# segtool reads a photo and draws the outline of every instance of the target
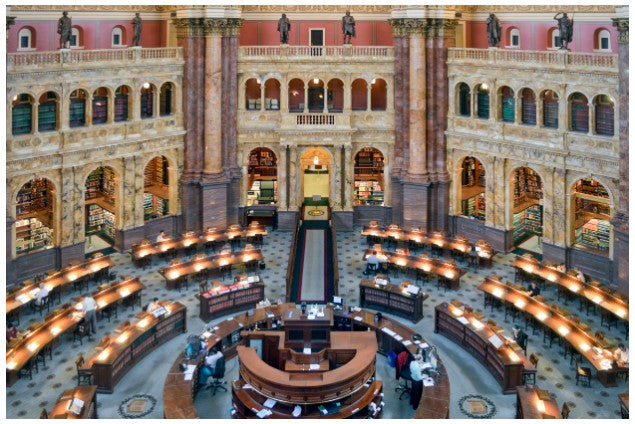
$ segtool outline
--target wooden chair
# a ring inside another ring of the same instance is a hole
[[[592,378],[591,369],[588,367],[579,366],[580,362],[577,358],[576,363],[576,387],[578,384],[580,379],[582,379],[584,384],[585,380],[589,388],[591,387],[591,376]]]
[[[563,402],[561,413],[563,419],[568,419],[570,413],[570,409],[567,403],[565,402]]]
[[[110,338],[108,334],[106,334],[98,344],[95,348],[96,353],[97,352],[100,352],[104,350],[108,345],[110,341]]]
[[[77,340],[81,341],[80,342],[80,345],[83,345],[83,339],[84,337],[88,337],[88,327],[84,319],[81,319],[77,324],[73,332],[73,342]]]
[[[536,381],[537,365],[540,359],[533,353],[529,356],[529,360],[533,367],[533,369],[528,369],[523,371],[523,383],[525,384],[529,384],[529,380],[533,381],[530,383],[536,385]]]
[[[40,419],[48,419],[48,414],[45,408],[43,408],[40,415]]]
[[[92,370],[90,369],[83,368],[85,361],[83,355],[79,355],[75,362],[77,372],[78,386],[84,385],[81,383],[85,383],[89,386],[92,385]]]
[[[204,293],[208,291],[208,281],[204,280],[199,283],[199,293]]]

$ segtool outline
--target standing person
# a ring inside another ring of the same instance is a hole
[[[277,29],[280,33],[280,40],[281,44],[288,44],[288,37],[290,29],[290,22],[288,18],[287,19],[286,14],[283,13],[281,18],[280,18],[278,22]]]
[[[351,44],[351,37],[356,37],[355,28],[355,22],[354,18],[350,15],[350,11],[346,11],[345,15],[342,19],[342,29],[344,40],[344,44]]]
[[[68,13],[67,11],[63,11],[63,16],[58,20],[58,24],[57,33],[60,34],[60,49],[69,48],[69,42],[70,40],[72,23],[71,18],[67,17]]]
[[[132,21],[133,29],[133,46],[140,46],[140,42],[142,25],[142,21],[140,17],[140,12],[136,12],[134,17]]]
[[[416,354],[413,361],[410,364],[409,368],[412,381],[412,386],[410,394],[410,404],[415,410],[418,407],[422,393],[423,383],[423,376],[422,369],[423,358],[421,354]]]
[[[97,325],[96,320],[96,309],[97,303],[89,294],[85,294],[82,302],[84,313],[84,317],[88,330],[88,334],[96,334],[96,329]]]

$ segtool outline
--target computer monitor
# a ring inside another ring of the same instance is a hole
[[[342,305],[343,303],[343,298],[338,296],[333,296],[333,303],[337,305]]]

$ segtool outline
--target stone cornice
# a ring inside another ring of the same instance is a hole
[[[177,30],[177,37],[200,37],[212,34],[226,36],[238,36],[242,25],[243,19],[237,18],[175,18],[171,21]]]
[[[407,37],[413,34],[421,34],[426,36],[441,37],[450,37],[454,36],[454,31],[459,21],[455,19],[431,18],[396,18],[388,20],[392,27],[394,37]]]
[[[629,18],[613,18],[613,26],[617,27],[618,33],[618,42],[624,44],[629,44]]]

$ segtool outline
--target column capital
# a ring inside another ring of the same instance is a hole
[[[238,36],[242,25],[243,19],[239,18],[210,18],[196,17],[194,18],[173,18],[173,24],[177,30],[177,37],[181,38],[186,37],[201,37],[209,35],[234,36]]]
[[[618,30],[618,43],[627,44],[629,43],[628,37],[629,35],[629,18],[612,18],[613,24]]]
[[[445,38],[448,37],[455,37],[455,29],[458,24],[458,19],[453,19],[435,18],[433,19],[429,19],[432,31],[432,35],[435,37]]]
[[[412,34],[427,35],[430,28],[430,19],[418,18],[397,18],[388,20],[393,30],[393,37],[410,37]]]

